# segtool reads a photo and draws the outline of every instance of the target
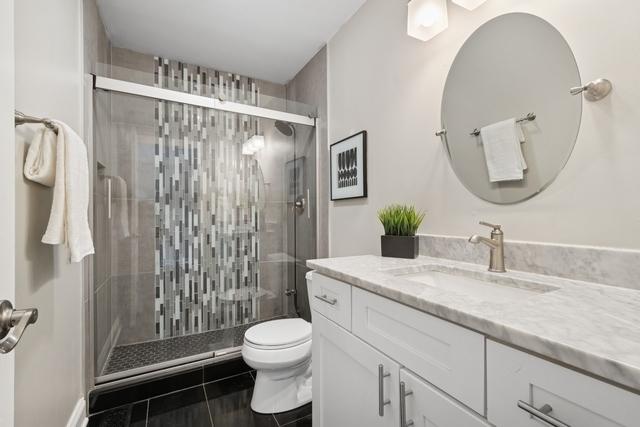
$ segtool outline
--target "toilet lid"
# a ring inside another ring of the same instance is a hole
[[[303,319],[297,318],[293,319],[282,319],[263,322],[248,329],[245,333],[244,340],[250,344],[267,347],[275,347],[294,346],[310,340],[312,331],[311,324]]]

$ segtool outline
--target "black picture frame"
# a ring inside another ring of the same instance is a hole
[[[355,199],[366,198],[368,193],[367,176],[367,131],[363,130],[340,140],[330,145],[329,161],[330,165],[329,186],[330,184],[330,200],[335,201]],[[362,153],[362,182],[356,186],[361,187],[361,189],[357,195],[341,196],[337,195],[337,188],[335,188],[336,182],[334,182],[334,171],[338,170],[334,160],[334,151],[340,148],[340,146],[350,143],[360,135],[362,135],[361,151]]]

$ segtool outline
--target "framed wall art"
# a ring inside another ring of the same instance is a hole
[[[336,142],[330,146],[330,179],[331,199],[332,201],[367,197],[367,180],[366,155],[367,131],[362,131]]]

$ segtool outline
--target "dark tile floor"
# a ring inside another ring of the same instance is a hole
[[[254,379],[251,373],[244,373],[235,376],[207,383],[102,412],[90,417],[88,427],[124,427],[128,426],[145,427],[167,426],[172,427],[197,427],[201,426],[230,427],[308,427],[312,425],[311,416],[311,404],[285,413],[275,414],[257,414],[251,410],[250,404],[254,383]]]

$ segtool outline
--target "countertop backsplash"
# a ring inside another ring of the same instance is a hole
[[[548,275],[620,287],[640,290],[640,251],[599,247],[566,245],[506,240],[505,245],[505,263],[507,269]],[[419,238],[419,255],[479,264],[488,264],[489,252],[485,246],[469,244],[466,237],[421,234]]]

